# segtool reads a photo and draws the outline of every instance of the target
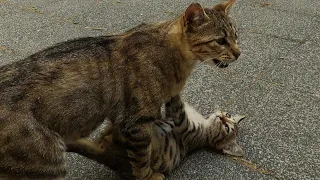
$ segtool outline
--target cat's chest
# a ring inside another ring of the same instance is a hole
[[[180,94],[184,88],[188,79],[192,72],[195,65],[193,63],[185,67],[179,68],[181,69],[176,70],[174,80],[176,81],[173,81],[172,86],[171,97],[173,97]]]

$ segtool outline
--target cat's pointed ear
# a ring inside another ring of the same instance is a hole
[[[228,154],[234,156],[242,156],[244,155],[244,151],[242,149],[236,142],[237,141],[234,141],[227,145],[223,150],[223,153]]]
[[[236,115],[232,117],[235,121],[237,123],[238,123],[244,119],[246,118],[246,116],[240,115]]]
[[[237,0],[229,0],[227,1],[214,6],[213,9],[214,9],[218,11],[222,11],[226,13],[228,13],[228,12],[230,8],[235,2]]]
[[[205,20],[209,18],[205,12],[204,10],[199,3],[193,3],[186,9],[184,17],[184,26],[192,24],[197,25],[198,25],[202,24]]]

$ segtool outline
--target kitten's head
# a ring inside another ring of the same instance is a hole
[[[236,140],[238,128],[238,123],[246,117],[244,116],[237,115],[233,116],[226,112],[217,111],[217,112],[209,117],[209,120],[213,122],[214,128],[214,133],[212,133],[214,137],[212,137],[209,141],[210,146],[216,148],[214,149],[219,150],[226,154],[232,155],[235,156],[243,156],[244,154],[243,150],[241,148],[237,143]]]
[[[184,27],[187,40],[191,48],[192,53],[200,60],[207,63],[212,66],[217,66],[222,68],[228,66],[228,64],[236,60],[241,54],[237,44],[237,36],[235,26],[231,22],[228,16],[228,9],[234,4],[235,0],[229,0],[229,1],[216,5],[211,8],[203,8],[197,3],[193,3],[187,8],[183,17]]]

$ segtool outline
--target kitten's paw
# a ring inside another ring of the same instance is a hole
[[[222,115],[224,113],[220,110],[218,110],[214,112],[213,115],[216,115],[216,117]]]
[[[148,179],[151,180],[164,180],[165,179],[165,175],[161,173],[157,172],[154,172],[150,178]]]
[[[223,112],[219,110],[217,111],[216,111],[209,116],[208,120],[214,120],[218,117],[220,117],[223,113]]]
[[[168,101],[165,105],[166,114],[171,115],[171,114],[175,114],[179,113],[178,111],[182,109],[183,109],[184,104],[183,103],[180,97],[181,96],[174,96],[176,97],[172,97],[170,101]]]

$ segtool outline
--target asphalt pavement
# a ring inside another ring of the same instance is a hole
[[[320,179],[320,20],[320,0],[238,0],[230,14],[238,26],[239,41],[242,52],[239,60],[225,69],[210,68],[200,63],[189,80],[183,94],[184,99],[197,109],[205,116],[219,109],[248,116],[240,125],[239,142],[246,154],[243,158],[235,158],[206,151],[198,151],[187,157],[180,167],[168,176],[169,180],[239,179]],[[143,22],[152,22],[175,18],[185,10],[192,1],[188,0],[85,0],[0,0],[0,66],[21,59],[38,51],[59,42],[79,37],[92,36],[120,33]],[[68,153],[68,179],[99,180],[103,179],[114,180],[119,179],[116,173],[104,166],[75,154]],[[219,1],[199,0],[200,5],[210,7]]]

